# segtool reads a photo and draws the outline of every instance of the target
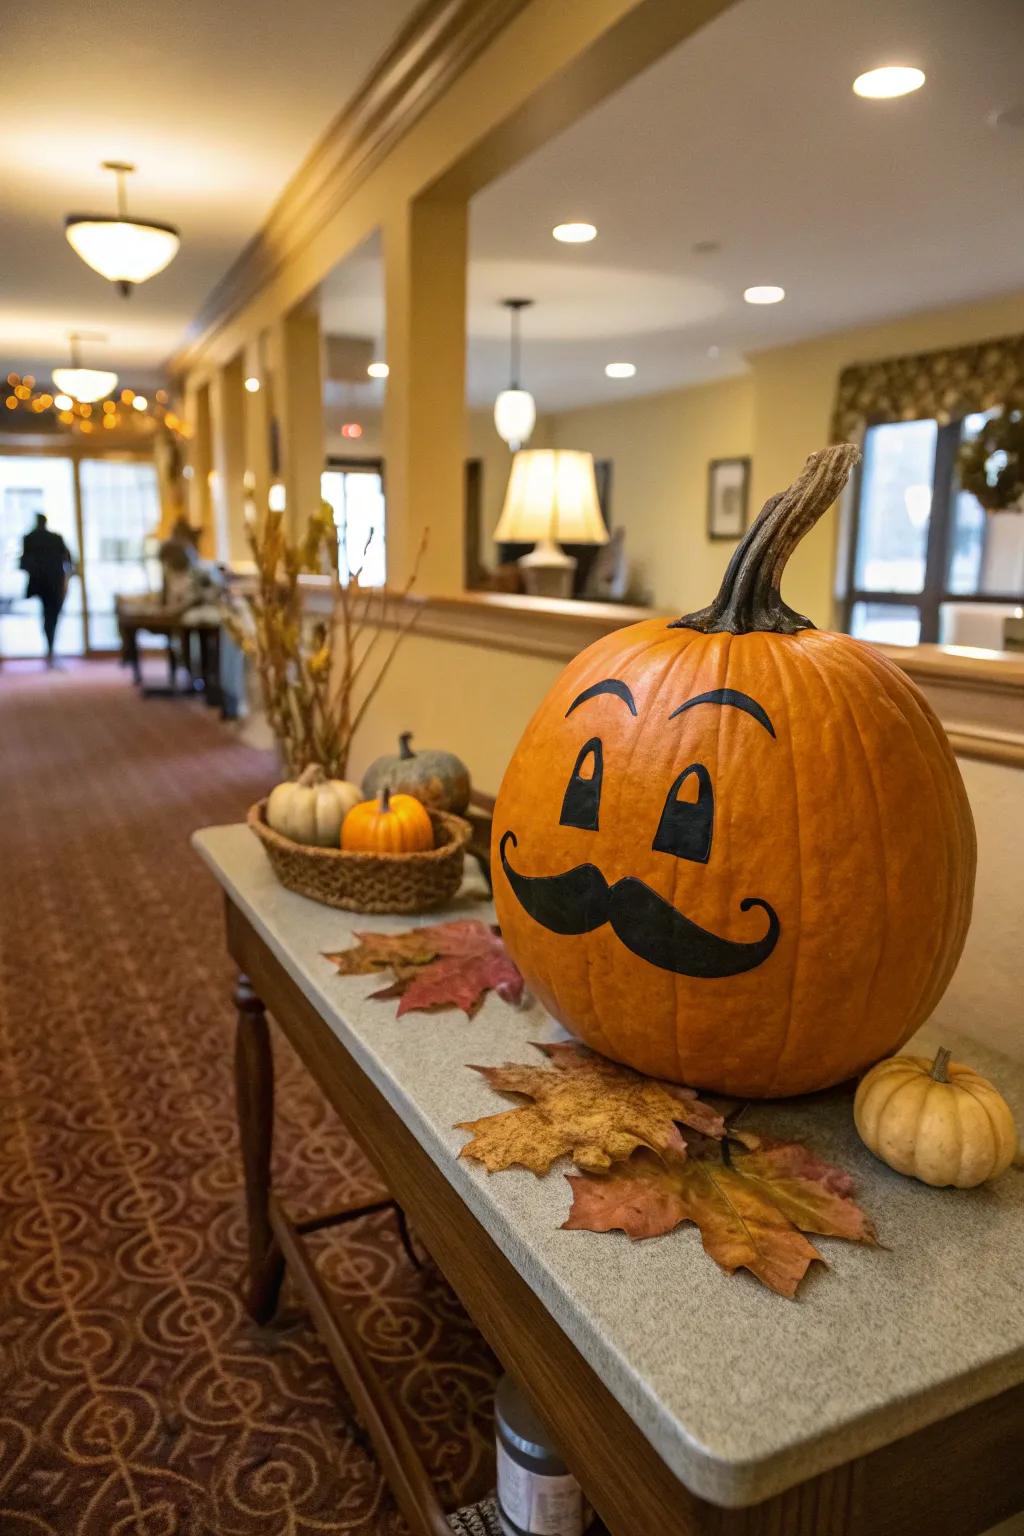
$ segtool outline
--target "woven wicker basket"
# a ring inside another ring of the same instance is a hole
[[[271,829],[265,820],[266,799],[249,808],[247,823],[263,844],[276,876],[285,887],[311,899],[336,908],[365,913],[415,913],[442,906],[453,898],[462,881],[464,850],[473,830],[467,822],[452,814],[430,810],[435,836],[435,848],[419,852],[397,853],[354,852],[299,844]]]

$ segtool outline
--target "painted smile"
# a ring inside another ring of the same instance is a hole
[[[532,877],[518,873],[507,860],[506,845],[518,846],[514,832],[507,830],[500,840],[500,859],[506,878],[520,905],[533,920],[555,933],[569,935],[587,934],[607,922],[621,942],[634,954],[657,967],[681,975],[704,978],[718,978],[742,974],[762,964],[773,953],[781,928],[775,910],[761,898],[747,897],[739,903],[742,913],[758,906],[768,915],[768,929],[761,938],[752,942],[732,942],[698,926],[637,877],[626,877],[610,886],[597,866],[585,863],[556,876]]]

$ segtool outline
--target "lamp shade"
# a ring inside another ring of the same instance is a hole
[[[123,218],[73,214],[66,222],[66,235],[70,244],[84,261],[102,276],[113,282],[139,284],[165,269],[179,249],[179,235],[172,226]]]
[[[53,369],[51,375],[53,383],[60,392],[83,404],[91,404],[110,394],[117,385],[118,375],[112,371],[75,367]]]
[[[565,450],[524,450],[515,454],[502,513],[494,537],[497,542],[532,542],[543,540],[601,544],[608,542],[608,533],[599,506],[592,455],[586,452]]]
[[[497,396],[494,409],[494,418],[496,429],[500,437],[514,448],[528,441],[532,433],[536,419],[536,408],[533,396],[528,391],[518,388],[508,388]]]

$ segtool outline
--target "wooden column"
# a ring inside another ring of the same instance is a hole
[[[269,338],[272,363],[272,406],[276,427],[280,477],[285,486],[289,524],[294,531],[302,527],[307,517],[318,509],[320,500],[320,478],[324,465],[321,340],[318,305],[314,299],[295,308],[274,324]]]
[[[248,342],[244,349],[242,359],[244,452],[245,462],[243,478],[248,475],[246,495],[254,502],[258,516],[266,511],[271,480],[271,424],[273,405],[272,375],[268,360],[269,340],[267,333],[263,332]],[[260,389],[251,392],[245,389],[245,379],[256,379]]]
[[[384,416],[387,513],[388,586],[401,587],[411,572],[424,530],[429,528],[429,546],[421,564],[417,590],[423,593],[452,595],[463,590],[464,465],[466,454],[465,388],[467,209],[465,201],[436,201],[422,197],[396,211],[384,225],[387,356],[390,368]]]
[[[244,506],[245,440],[244,421],[243,358],[239,355],[212,376],[209,388],[212,463],[214,474],[211,496],[215,554],[219,561],[248,558],[248,548],[245,537]]]
[[[186,418],[192,430],[192,435],[188,440],[188,463],[191,473],[188,479],[187,502],[187,514],[192,527],[203,530],[199,549],[204,556],[211,557],[214,553],[210,490],[210,474],[212,467],[212,454],[209,385],[205,383],[190,386],[186,391],[185,410]]]

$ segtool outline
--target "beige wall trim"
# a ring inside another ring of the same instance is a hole
[[[170,369],[176,374],[186,367],[197,346],[252,300],[294,253],[301,250],[388,152],[392,145],[442,96],[452,82],[529,0],[428,0],[415,13],[356,94],[335,119],[285,189],[261,229],[209,295],[187,333],[185,347],[171,360]]]
[[[172,375],[193,374],[224,363],[257,332],[311,293],[329,272],[397,209],[420,198],[458,202],[521,160],[735,0],[432,0],[399,38],[383,64],[337,120],[279,200],[266,224],[219,285],[166,367]]]
[[[527,598],[507,595],[479,593],[454,598],[390,595],[374,620],[391,629],[407,622],[411,610],[418,612],[414,632],[419,637],[565,664],[589,644],[625,625],[659,616],[654,610],[607,604]],[[971,652],[961,648],[924,646],[915,648],[887,647],[886,654],[918,682],[943,724],[956,756],[1024,769],[1024,658],[1009,653]],[[328,577],[304,577],[308,613],[326,616],[330,612],[331,584]],[[242,594],[254,585],[252,575],[239,573],[232,584],[235,591]]]
[[[946,728],[946,733],[955,754],[960,757],[994,763],[1013,768],[1024,769],[1024,738],[1018,739],[1002,734],[989,734],[967,728],[957,729],[951,725]]]
[[[384,623],[394,628],[414,606],[419,611],[415,629],[420,636],[566,662],[591,643],[623,626],[662,615],[667,621],[675,615],[621,605],[533,598],[487,593],[467,593],[458,597],[394,596],[388,600]],[[1024,748],[1024,655],[928,645],[880,648],[919,685],[951,733],[984,741],[972,754],[1017,765]],[[322,612],[330,600],[327,578],[306,578],[309,610]]]

